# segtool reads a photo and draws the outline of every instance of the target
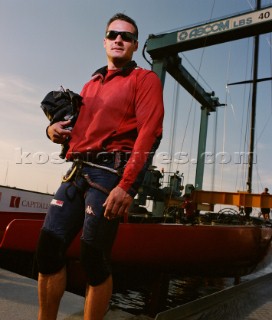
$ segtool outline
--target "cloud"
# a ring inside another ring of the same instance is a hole
[[[0,104],[5,111],[2,115],[7,119],[14,120],[21,117],[25,118],[27,116],[29,119],[29,121],[33,120],[38,116],[40,111],[38,108],[41,98],[41,88],[37,87],[36,85],[29,82],[25,79],[16,75],[0,75],[0,87],[1,93],[0,100]]]
[[[44,190],[38,191],[45,191],[49,188],[51,193],[59,183],[61,174],[65,173],[67,165],[61,165],[55,164],[50,161],[54,154],[60,150],[60,146],[52,143],[48,139],[45,134],[45,129],[48,124],[48,120],[40,107],[40,102],[45,95],[44,89],[24,78],[17,75],[9,74],[4,75],[0,75],[0,91],[1,89],[0,102],[1,109],[0,132],[1,137],[0,146],[0,162],[1,166],[0,177],[0,183],[7,183],[10,185],[29,189],[44,185]],[[46,155],[49,160],[41,165],[38,161],[40,154]]]
[[[9,75],[0,75],[0,90],[1,88],[0,104],[2,112],[1,115],[1,126],[0,131],[2,140],[8,143],[19,145],[26,141],[30,141],[35,140],[37,136],[39,141],[44,134],[44,129],[48,123],[48,122],[40,107],[40,102],[44,94],[43,89],[32,83],[26,79],[17,75],[7,74]]]

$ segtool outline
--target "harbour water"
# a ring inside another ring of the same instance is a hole
[[[113,305],[123,310],[136,315],[139,314],[144,314],[152,316],[159,312],[176,307],[218,291],[233,285],[233,279],[225,278],[215,278],[193,277],[186,277],[171,275],[169,278],[169,282],[168,291],[163,299],[160,299],[158,305],[154,306],[152,302],[152,294],[153,284],[145,278],[146,279],[136,279],[135,274],[133,279],[126,279],[127,287],[120,285],[120,279],[118,279],[118,283],[112,298],[112,305]]]
[[[111,302],[112,305],[123,310],[136,315],[140,314],[144,314],[152,316],[157,313],[163,311],[182,305],[186,303],[233,286],[237,283],[237,279],[231,278],[207,277],[185,277],[173,275],[168,275],[169,283],[168,287],[163,288],[165,296],[157,301],[158,303],[155,307],[154,305],[152,293],[154,290],[154,282],[155,284],[155,290],[161,285],[160,281],[162,281],[159,277],[149,272],[136,272],[131,271],[123,273],[116,274],[114,279],[115,287]],[[272,272],[272,246],[270,249],[264,261],[260,263],[254,272],[239,279],[239,283],[241,283],[258,278],[259,277]]]

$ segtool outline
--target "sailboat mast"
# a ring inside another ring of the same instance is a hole
[[[250,193],[252,192],[252,177],[253,169],[254,155],[255,133],[255,126],[256,112],[257,90],[258,69],[259,53],[259,35],[254,36],[254,47],[253,68],[253,72],[252,93],[252,101],[251,118],[250,135],[250,139],[248,163],[247,187],[247,192]],[[261,0],[257,0],[256,3],[256,10],[259,10],[261,6]]]

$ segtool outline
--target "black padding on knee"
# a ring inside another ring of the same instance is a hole
[[[109,259],[107,259],[102,251],[97,249],[91,245],[87,244],[85,241],[81,240],[81,263],[86,273],[89,285],[94,286],[100,285],[102,283],[108,278],[111,273],[111,269]]]
[[[42,230],[39,238],[36,255],[38,267],[38,271],[43,274],[50,274],[55,273],[61,270],[64,266],[66,262],[65,257],[65,245],[64,240],[56,236],[50,232],[45,230]]]

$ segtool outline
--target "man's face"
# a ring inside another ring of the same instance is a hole
[[[104,48],[105,48],[109,64],[118,68],[122,66],[132,59],[133,53],[137,50],[138,46],[138,41],[131,39],[132,40],[126,39],[124,40],[120,34],[118,34],[115,39],[111,39],[105,38],[104,41]],[[107,31],[118,31],[120,32],[125,31],[134,34],[135,32],[134,26],[125,21],[119,20],[114,20],[109,26]]]

